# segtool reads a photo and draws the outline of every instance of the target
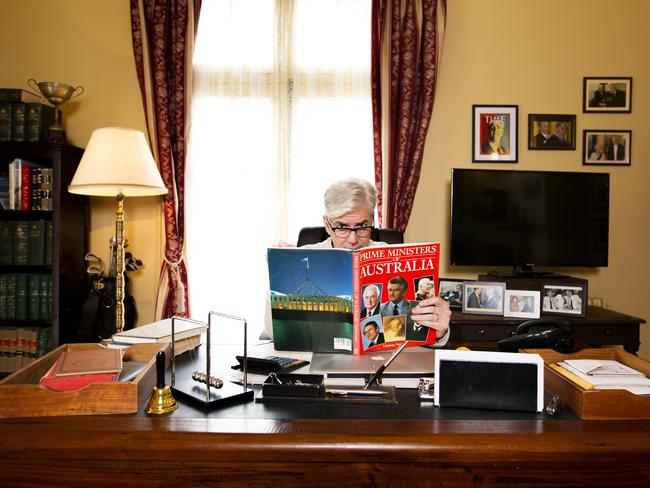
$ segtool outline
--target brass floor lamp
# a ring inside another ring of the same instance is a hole
[[[98,128],[93,132],[71,183],[67,188],[70,193],[93,196],[113,197],[117,200],[116,223],[116,316],[115,320],[116,332],[122,332],[124,328],[124,303],[125,287],[124,274],[125,270],[124,255],[124,198],[160,195],[167,194],[167,189],[163,182],[143,132],[137,130],[117,127]]]

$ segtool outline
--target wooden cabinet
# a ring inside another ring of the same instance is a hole
[[[573,321],[575,328],[575,346],[583,345],[592,346],[623,345],[626,351],[634,354],[638,351],[640,343],[640,327],[646,320],[607,309],[589,306],[585,317],[580,318],[572,317],[566,317]],[[463,345],[479,349],[497,349],[496,342],[506,337],[516,330],[517,326],[526,320],[497,316],[465,314],[453,310],[450,324],[451,332],[449,347],[458,347]]]
[[[43,220],[52,222],[51,247],[51,264],[31,265],[3,264],[0,268],[0,273],[9,274],[35,273],[44,274],[51,274],[52,282],[50,319],[30,320],[16,320],[6,319],[0,320],[0,327],[6,328],[32,325],[43,326],[52,325],[53,342],[54,346],[75,341],[83,303],[87,294],[84,256],[88,247],[88,233],[89,209],[87,197],[68,193],[67,188],[73,177],[83,153],[83,149],[66,144],[39,142],[1,142],[0,147],[0,173],[6,174],[10,163],[17,157],[53,169],[52,200],[52,211],[36,211],[0,210],[0,221],[24,221]]]

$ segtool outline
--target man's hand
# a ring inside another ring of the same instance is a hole
[[[297,247],[296,246],[296,244],[290,243],[282,240],[277,243],[276,243],[272,246],[274,247],[293,248]]]
[[[436,330],[436,335],[439,339],[447,334],[451,315],[451,311],[448,303],[439,297],[435,297],[420,301],[418,306],[412,309],[412,313],[411,318],[415,323],[432,328]]]

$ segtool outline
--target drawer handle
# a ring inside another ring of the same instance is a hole
[[[484,335],[486,331],[484,330],[486,329],[479,329],[478,332],[479,335]]]
[[[605,334],[606,336],[610,336],[612,335],[612,331],[609,329],[605,329]]]

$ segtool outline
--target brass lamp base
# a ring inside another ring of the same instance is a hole
[[[155,386],[152,394],[145,412],[148,414],[164,414],[172,412],[176,410],[178,406],[173,396],[169,386],[165,386],[161,388]]]

